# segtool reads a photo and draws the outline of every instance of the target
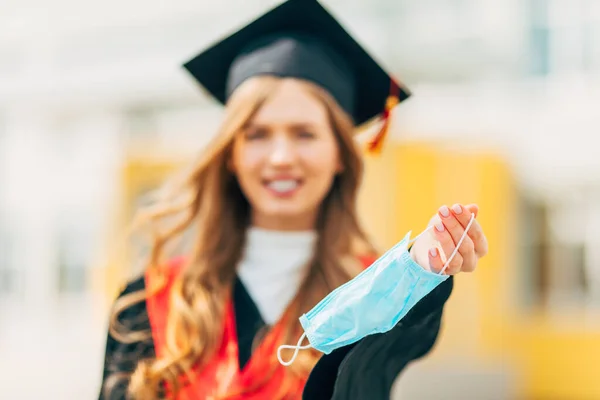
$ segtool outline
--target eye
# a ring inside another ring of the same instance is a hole
[[[316,135],[312,132],[308,130],[301,130],[297,132],[297,137],[301,139],[312,139],[316,137]]]
[[[259,128],[252,127],[247,129],[244,132],[244,138],[247,140],[258,140],[266,138],[268,135],[267,129]]]

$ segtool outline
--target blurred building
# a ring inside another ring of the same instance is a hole
[[[476,201],[482,206],[481,219],[490,235],[490,254],[474,276],[461,278],[449,307],[444,335],[434,356],[410,370],[397,392],[409,399],[442,398],[583,400],[600,398],[596,364],[600,346],[600,159],[597,155],[600,94],[600,3],[596,0],[403,0],[323,1],[390,70],[413,89],[414,97],[394,112],[393,142],[380,160],[368,159],[367,189],[362,194],[361,209],[375,237],[388,246],[408,230],[419,231],[439,204]],[[79,349],[90,356],[77,398],[86,398],[95,392],[100,369],[107,304],[132,268],[121,248],[121,232],[144,194],[200,150],[219,125],[220,108],[200,91],[179,65],[216,38],[278,2],[271,0],[205,2],[180,0],[171,3],[112,0],[94,4],[63,0],[53,2],[4,0],[0,17],[0,297],[7,310],[0,318],[0,352],[7,351],[21,338],[10,316],[20,320],[24,329],[54,329],[55,344],[44,357],[53,359],[63,344],[59,337],[79,334]],[[58,371],[52,383],[57,397],[68,396],[67,373]],[[0,362],[0,372],[4,377],[20,354],[11,353]],[[396,225],[387,225],[392,214]]]

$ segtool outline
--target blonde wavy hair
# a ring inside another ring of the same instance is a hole
[[[151,233],[151,251],[146,267],[158,271],[169,261],[169,246],[183,242],[188,232],[192,232],[193,249],[188,254],[184,268],[171,288],[169,312],[166,329],[166,349],[164,356],[140,361],[133,373],[126,374],[129,395],[135,399],[154,400],[163,396],[165,383],[174,399],[194,367],[200,367],[209,361],[220,343],[226,302],[235,280],[236,266],[244,248],[245,233],[250,221],[250,205],[227,166],[234,138],[281,83],[281,78],[263,76],[250,79],[238,88],[226,105],[224,120],[219,131],[198,160],[177,179],[169,184],[156,204],[139,212],[136,225]],[[285,321],[283,342],[295,342],[302,333],[298,318],[336,287],[348,281],[362,269],[358,256],[377,254],[365,234],[356,213],[357,194],[363,172],[362,157],[353,137],[354,126],[350,118],[326,91],[315,85],[304,82],[308,91],[325,106],[338,144],[343,170],[336,177],[322,204],[317,224],[319,239],[307,275],[289,309],[290,318]],[[152,339],[150,332],[129,330],[117,320],[120,314],[147,299],[152,293],[146,290],[120,297],[115,304],[110,324],[111,335],[123,344]],[[286,376],[306,378],[318,360],[320,353],[306,350],[286,372]],[[248,391],[259,389],[271,376],[268,372],[260,382],[255,382]],[[271,374],[277,366],[277,359],[273,356]],[[281,399],[289,395],[282,384]]]

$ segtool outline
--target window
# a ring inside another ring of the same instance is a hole
[[[550,31],[548,21],[548,0],[530,0],[529,5],[529,18],[530,22],[529,35],[529,49],[530,73],[537,75],[548,75],[550,68]]]
[[[534,75],[545,75],[549,73],[570,74],[595,70],[600,67],[599,59],[600,37],[600,8],[596,0],[530,0],[529,14],[530,28],[529,38],[530,70]]]
[[[0,225],[0,297],[7,295],[16,294],[18,291],[18,276],[17,265],[15,261],[15,243],[16,245],[15,235],[10,233],[7,228]]]
[[[584,64],[586,69],[590,71],[600,71],[600,2],[597,1],[592,3],[596,6],[590,9],[589,20],[584,29]]]
[[[93,241],[93,232],[90,228],[89,224],[83,223],[77,218],[73,218],[64,221],[59,231],[57,243],[58,265],[58,286],[59,293],[79,293],[87,290],[87,281],[91,260]]]
[[[527,307],[540,307],[549,312],[567,312],[588,306],[596,308],[600,307],[600,288],[596,283],[600,274],[600,252],[596,249],[600,248],[600,229],[595,228],[594,222],[600,215],[600,206],[593,207],[594,202],[584,198],[566,200],[553,204],[524,200],[520,220],[521,247],[520,251],[523,276],[523,304]]]

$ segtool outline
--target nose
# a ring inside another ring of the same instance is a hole
[[[270,158],[270,163],[274,166],[286,166],[292,164],[296,160],[297,154],[293,141],[286,135],[277,135],[273,140],[269,160]]]

